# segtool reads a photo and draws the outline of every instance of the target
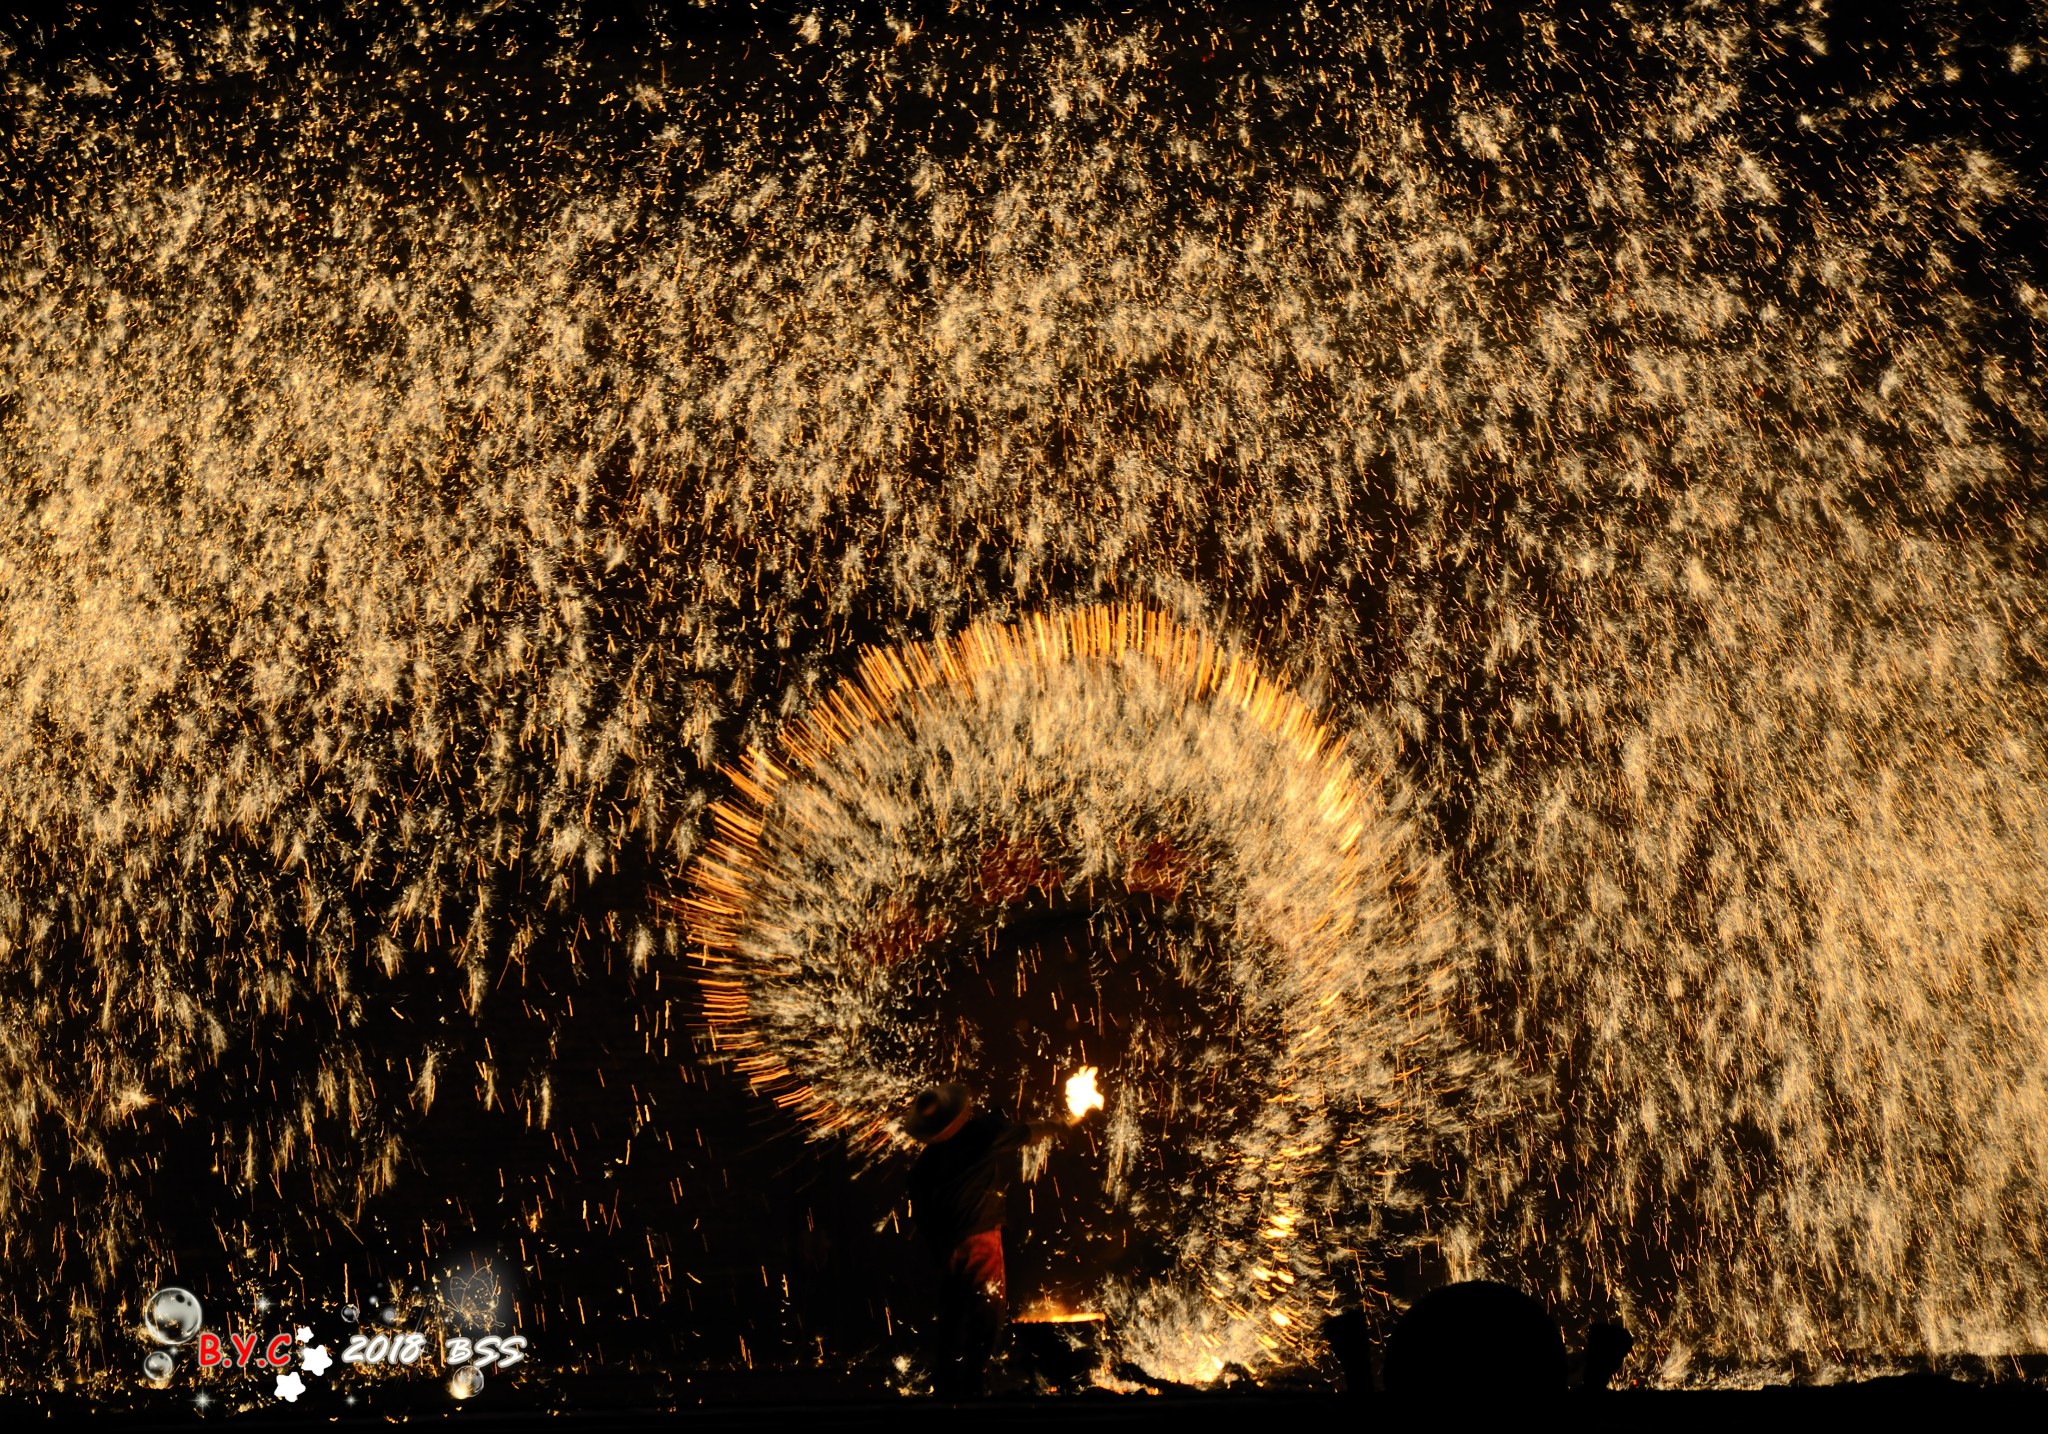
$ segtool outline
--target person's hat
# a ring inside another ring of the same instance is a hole
[[[905,1133],[921,1143],[931,1143],[947,1133],[952,1126],[966,1115],[971,1099],[970,1093],[965,1086],[956,1082],[949,1082],[925,1090],[914,1098],[905,1112],[902,1123]]]

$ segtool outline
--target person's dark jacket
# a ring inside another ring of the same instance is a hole
[[[907,1177],[912,1216],[919,1231],[942,1261],[969,1237],[1005,1226],[1008,1188],[1019,1175],[1019,1148],[1056,1133],[1060,1127],[1013,1122],[1000,1112],[986,1110],[972,1115],[958,1132],[949,1139],[926,1146]]]

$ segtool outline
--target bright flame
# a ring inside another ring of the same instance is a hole
[[[1068,1110],[1075,1119],[1083,1118],[1089,1111],[1103,1109],[1105,1102],[1097,1083],[1097,1068],[1088,1065],[1068,1079],[1065,1085],[1065,1093]]]

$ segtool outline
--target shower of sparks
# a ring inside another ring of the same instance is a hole
[[[1077,1120],[1104,1106],[1104,1098],[1098,1086],[1096,1067],[1089,1066],[1083,1068],[1065,1082],[1065,1098],[1068,1111],[1071,1117]]]
[[[326,1263],[396,1208],[453,1239],[485,1205],[524,1265],[600,1229],[645,1248],[588,1289],[632,1319],[704,1296],[678,1253],[736,1194],[652,1080],[697,1082],[677,977],[696,950],[719,1055],[799,1116],[861,1144],[928,1054],[869,1001],[1001,912],[1097,889],[1186,912],[1237,965],[1196,973],[1282,1037],[1205,1043],[1177,1098],[1227,1070],[1250,1084],[1185,1146],[1212,1167],[1174,1280],[1121,1292],[1116,1322],[1145,1366],[1201,1383],[1266,1356],[1314,1359],[1311,1283],[1427,1243],[1454,1274],[1499,1274],[1640,1335],[1634,1373],[1671,1384],[2048,1353],[2048,283],[2041,256],[2044,8],[1736,0],[1710,5],[1161,4],[1106,18],[967,0],[922,24],[851,6],[756,23],[692,10],[628,54],[581,41],[572,6],[420,3],[386,24],[372,7],[215,6],[207,18],[0,26],[0,1237],[0,1393],[125,1387],[140,1272],[171,1268],[206,1211],[227,1289]],[[1006,624],[1113,598],[1255,648],[1359,755],[1352,776],[1151,641]],[[1175,1088],[1078,1049],[1112,1080],[1101,1158],[1144,1194]],[[765,979],[757,960],[849,963],[838,1012]],[[646,1179],[654,1152],[679,1182],[621,1213],[592,1183]],[[1344,993],[1370,926],[1400,990]],[[665,919],[651,898],[703,853],[697,910]],[[1326,789],[1381,849],[1346,855],[1318,806]],[[567,1300],[537,1305],[562,1350],[586,1317]]]

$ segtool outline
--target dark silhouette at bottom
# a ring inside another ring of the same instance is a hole
[[[1353,1306],[1330,1317],[1324,1322],[1322,1331],[1325,1342],[1343,1370],[1347,1390],[1354,1395],[1370,1393],[1375,1386],[1372,1368],[1374,1337],[1369,1318],[1363,1309]]]
[[[1580,1387],[1591,1389],[1606,1389],[1622,1368],[1635,1343],[1634,1336],[1622,1325],[1599,1321],[1589,1328],[1583,1352],[1583,1375]]]
[[[1539,1301],[1508,1286],[1487,1280],[1447,1285],[1429,1293],[1407,1311],[1388,1338],[1384,1352],[1384,1386],[1390,1395],[1466,1398],[1562,1393],[1567,1385],[1567,1354],[1561,1334]]]

